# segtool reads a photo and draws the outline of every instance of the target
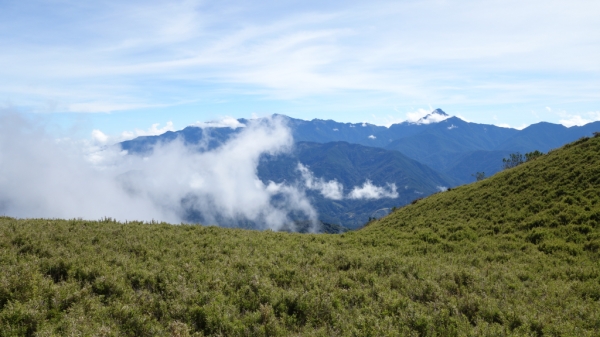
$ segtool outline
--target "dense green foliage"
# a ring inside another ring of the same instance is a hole
[[[292,234],[184,225],[117,223],[109,220],[94,222],[79,220],[20,220],[0,217],[0,335],[124,335],[133,336],[172,335],[273,336],[278,335],[355,336],[465,336],[469,335],[564,336],[595,336],[600,335],[600,137],[582,140],[481,181],[431,196],[405,207],[359,231],[336,235]]]

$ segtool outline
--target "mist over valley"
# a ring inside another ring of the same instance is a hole
[[[171,223],[195,223],[228,227],[318,232],[323,230],[323,223],[341,228],[355,229],[417,199],[473,181],[476,171],[490,176],[502,169],[502,159],[515,152],[545,151],[590,134],[599,127],[600,122],[567,128],[560,125],[541,123],[520,130],[467,122],[437,109],[418,120],[384,127],[365,123],[342,123],[330,120],[305,121],[281,115],[256,119],[231,119],[203,123],[154,136],[143,136],[111,145],[94,146],[90,143],[51,139],[40,124],[9,112],[2,113],[0,144],[3,160],[0,184],[0,212],[9,216],[98,219],[107,217],[122,220],[165,221]]]

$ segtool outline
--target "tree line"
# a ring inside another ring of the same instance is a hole
[[[502,168],[507,169],[515,167],[521,164],[535,159],[545,154],[537,150],[523,154],[519,152],[514,153],[510,154],[508,158],[502,158]],[[485,172],[477,172],[471,175],[477,180],[475,181],[480,181],[486,178]]]

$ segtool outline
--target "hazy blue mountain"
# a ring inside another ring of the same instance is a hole
[[[379,217],[386,214],[391,207],[405,205],[417,198],[437,192],[444,188],[457,185],[458,181],[439,173],[424,165],[403,155],[399,152],[344,142],[317,143],[311,142],[298,142],[291,154],[273,157],[265,156],[261,161],[258,168],[258,175],[264,182],[273,181],[278,183],[302,181],[301,173],[297,168],[299,162],[309,168],[316,179],[321,178],[326,181],[335,180],[344,185],[344,195],[347,196],[354,187],[362,187],[368,179],[374,185],[383,187],[394,183],[399,197],[366,200],[362,199],[356,200],[345,198],[341,200],[326,199],[319,191],[308,191],[308,195],[313,199],[313,205],[319,213],[321,221],[334,224],[339,224],[349,228],[357,228],[367,222],[369,217]]]
[[[534,124],[522,130],[498,127],[493,125],[466,122],[456,117],[449,116],[439,108],[428,115],[415,122],[403,122],[386,127],[365,123],[342,123],[331,120],[315,119],[308,121],[278,115],[287,121],[296,142],[304,141],[322,143],[339,141],[399,151],[411,158],[419,161],[437,170],[447,171],[456,165],[456,159],[475,151],[494,151],[527,152],[539,150],[544,152],[600,130],[600,121],[577,127],[569,127],[545,122]],[[166,133],[159,136],[151,136],[141,137],[120,143],[122,148],[134,152],[146,151],[159,141],[170,141],[179,136],[188,144],[203,144],[205,149],[213,149],[244,128],[233,129],[225,127],[212,128],[191,126],[179,131]],[[247,124],[249,120],[239,119],[240,124]]]
[[[439,171],[446,171],[456,163],[456,159],[467,153],[475,151],[488,151],[492,150],[516,134],[518,130],[489,125],[466,122],[456,117],[452,117],[437,123],[427,125],[421,132],[395,140],[386,146],[387,149],[396,150]]]
[[[542,122],[530,126],[517,132],[506,140],[487,151],[478,150],[454,155],[455,161],[448,160],[448,155],[442,153],[428,160],[421,161],[448,175],[465,183],[475,180],[470,176],[476,172],[485,172],[488,177],[502,170],[502,158],[506,158],[511,153],[519,152],[523,154],[537,150],[544,152],[557,148],[585,136],[589,136],[600,130],[600,121],[581,126],[567,127],[557,124]],[[444,162],[444,166],[436,164]]]
[[[298,162],[308,166],[315,176],[328,180],[335,179],[344,185],[346,195],[355,186],[361,186],[368,179],[378,186],[384,186],[387,182],[396,184],[399,196],[394,199],[360,200],[328,200],[316,191],[308,191],[324,222],[354,228],[361,225],[372,216],[384,214],[388,208],[405,204],[422,195],[434,193],[439,186],[450,187],[474,181],[473,173],[484,172],[488,177],[502,169],[502,159],[515,152],[527,153],[536,150],[544,152],[600,130],[600,121],[579,127],[569,127],[545,122],[534,124],[522,130],[468,122],[456,117],[449,116],[439,108],[415,122],[403,122],[386,127],[363,123],[342,123],[331,120],[315,119],[308,121],[283,116],[293,135],[296,145],[294,153],[290,155],[264,159],[257,170],[262,181],[297,181],[300,176],[297,166]],[[179,131],[166,133],[159,136],[140,137],[120,144],[123,149],[133,153],[144,153],[160,142],[168,142],[180,136],[185,144],[197,147],[199,151],[214,149],[242,130],[223,127],[201,127],[191,126]],[[249,120],[239,119],[239,124],[247,124]],[[198,215],[190,214],[190,219],[195,219]]]
[[[560,147],[565,144],[573,141],[585,136],[591,136],[593,132],[600,131],[600,122],[595,122],[587,124],[583,126],[575,126],[568,128],[562,125],[543,122],[533,124],[522,130],[517,134],[499,145],[496,149],[501,150],[509,150],[514,152],[518,151],[523,153],[535,150],[546,152],[551,149]]]
[[[311,142],[297,142],[292,154],[275,156],[265,156],[261,161],[258,168],[259,176],[269,177],[273,181],[280,182],[290,178],[289,173],[295,170],[298,162],[310,168],[314,175],[329,180],[335,179],[347,188],[361,184],[366,180],[383,183],[388,182],[404,186],[412,190],[423,192],[432,192],[436,190],[436,186],[452,186],[457,182],[437,172],[417,161],[411,159],[401,153],[380,148],[363,146],[359,144],[352,144],[345,142],[332,142],[323,144]]]
[[[179,131],[169,131],[157,136],[142,136],[131,140],[125,141],[120,143],[121,148],[132,153],[145,153],[152,150],[153,146],[159,143],[167,143],[174,140],[179,137],[187,145],[198,146],[203,150],[210,150],[215,148],[222,144],[232,136],[238,132],[242,128],[234,129],[226,127],[212,128],[204,128],[193,126],[189,126]],[[246,122],[243,118],[241,121]]]
[[[304,141],[322,143],[337,141],[343,141],[368,146],[383,147],[390,141],[381,136],[388,131],[387,127],[364,123],[342,123],[331,120],[326,120],[314,119],[310,121],[301,120],[279,115],[281,117],[285,119],[292,132],[295,141],[298,142]]]

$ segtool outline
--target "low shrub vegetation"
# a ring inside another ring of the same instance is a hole
[[[512,336],[599,336],[600,328],[600,136],[582,140],[475,183],[439,193],[402,208],[360,230],[337,235],[266,232],[188,225],[119,223],[107,218],[101,221],[0,218],[0,336],[96,335],[101,336],[467,336],[471,335]]]

